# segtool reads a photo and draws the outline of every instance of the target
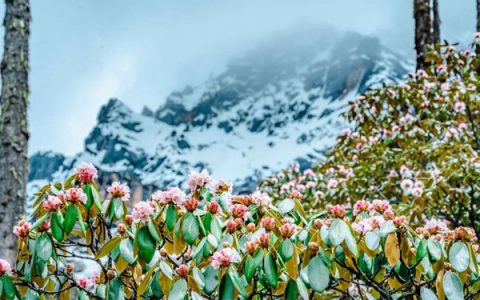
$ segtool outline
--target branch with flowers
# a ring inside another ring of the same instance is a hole
[[[268,195],[259,191],[249,195],[232,195],[230,184],[213,180],[206,172],[192,173],[188,181],[189,190],[185,192],[178,188],[155,192],[149,199],[135,204],[132,210],[128,210],[129,190],[125,184],[113,183],[108,189],[106,200],[101,198],[95,182],[97,171],[91,164],[82,164],[66,182],[47,185],[38,192],[34,208],[33,225],[23,220],[13,229],[18,238],[18,254],[15,267],[0,259],[1,298],[39,299],[44,295],[66,300],[75,295],[80,299],[186,299],[303,299],[322,298],[365,299],[398,299],[421,295],[423,299],[473,299],[480,294],[479,249],[474,230],[465,227],[451,228],[445,222],[432,220],[423,226],[413,229],[407,218],[397,214],[387,201],[356,201],[353,206],[334,205],[313,214],[307,214],[298,195],[283,199],[274,204]],[[76,259],[83,259],[97,266],[98,272],[87,278],[77,276],[72,262]],[[88,254],[79,254],[79,248]]]

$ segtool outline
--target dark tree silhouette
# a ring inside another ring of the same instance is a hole
[[[440,28],[441,22],[439,12],[439,1],[437,0],[433,0],[432,3],[432,34],[433,44],[439,43],[441,38],[440,35]]]
[[[414,8],[415,30],[415,42],[417,69],[421,69],[425,68],[425,58],[427,50],[427,45],[432,43],[431,23],[430,10],[430,5],[429,0],[413,0]]]
[[[4,42],[4,51],[1,66],[1,75],[2,83],[0,99],[0,232],[2,241],[0,245],[0,256],[13,261],[16,254],[16,239],[13,235],[12,230],[18,219],[24,212],[28,166],[28,140],[29,136],[27,122],[27,113],[29,90],[28,80],[29,70],[29,40],[31,15],[29,0],[5,0],[5,12],[4,25],[5,29]]]

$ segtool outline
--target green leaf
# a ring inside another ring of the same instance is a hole
[[[113,211],[116,219],[119,220],[123,218],[125,212],[124,211],[124,204],[121,198],[115,198],[111,201],[113,201],[112,206],[113,204]]]
[[[369,231],[365,236],[365,241],[368,248],[373,251],[377,250],[380,244],[380,237],[378,233],[374,231]]]
[[[454,273],[450,271],[447,271],[444,276],[443,281],[443,288],[446,296],[448,300],[464,300],[463,286],[461,281],[457,274]]]
[[[98,208],[99,209],[103,208],[102,207],[102,206],[99,194],[98,195],[98,190],[94,187],[91,188],[91,189],[93,200],[95,204]]]
[[[119,236],[116,236],[104,244],[99,250],[95,258],[98,259],[107,255],[111,253],[114,248],[119,245],[122,240],[123,239]]]
[[[468,249],[464,242],[460,241],[456,241],[451,247],[449,253],[449,258],[450,262],[457,272],[463,272],[467,270],[469,265],[470,259],[470,254]]]
[[[156,247],[155,242],[151,236],[147,228],[146,227],[142,227],[138,232],[136,237],[136,241],[139,248],[139,256],[147,263],[149,263],[153,258],[155,253]]]
[[[296,280],[297,285],[300,295],[303,300],[309,300],[309,294],[307,289],[301,277],[298,277]]]
[[[307,271],[308,279],[310,285],[315,292],[320,292],[324,291],[327,287],[329,283],[329,271],[324,264],[322,258],[319,256],[315,256],[317,257],[312,258],[309,263],[307,267]]]
[[[420,240],[420,241],[417,247],[416,258],[417,261],[419,261],[423,259],[427,254],[428,249],[427,248],[427,244],[424,240]]]
[[[93,204],[93,196],[91,191],[92,189],[90,185],[89,184],[85,184],[87,185],[84,185],[83,190],[87,197],[87,203],[86,201],[85,206],[87,210],[90,209]]]
[[[397,229],[393,222],[393,221],[390,220],[382,224],[380,228],[379,233],[381,237],[385,237],[390,233],[396,231]]]
[[[1,278],[2,287],[3,291],[3,295],[8,299],[14,299],[16,295],[16,289],[11,279],[8,275],[3,275]]]
[[[290,279],[288,282],[285,292],[285,299],[288,300],[296,300],[298,297],[298,290],[297,285],[295,281]]]
[[[265,255],[264,260],[264,270],[266,278],[266,280],[270,287],[276,288],[278,285],[278,280],[277,265],[276,265],[272,255],[270,252]]]
[[[220,241],[222,238],[223,234],[221,226],[216,216],[213,216],[211,223],[211,232],[215,237],[218,240],[216,241]]]
[[[64,235],[64,234],[61,223],[60,222],[56,213],[53,213],[51,219],[51,229],[53,237],[59,242],[63,241]]]
[[[291,259],[294,253],[294,247],[291,240],[290,239],[286,239],[282,241],[282,242],[279,249],[279,253],[282,259],[286,262]]]
[[[149,232],[154,240],[159,243],[163,242],[162,241],[160,237],[157,229],[155,224],[154,224],[152,220],[149,220],[147,224],[149,225],[147,225]]]
[[[246,258],[244,270],[244,274],[246,278],[247,282],[251,283],[250,282],[252,279],[256,270],[256,265],[254,260],[250,255]]]
[[[221,281],[219,295],[219,299],[224,300],[230,300],[234,299],[234,290],[233,283],[229,275],[225,274],[223,277]]]
[[[50,238],[47,234],[43,233],[36,241],[35,246],[35,252],[37,256],[41,261],[46,262],[52,257],[52,242]]]
[[[184,278],[176,281],[175,282],[170,290],[170,292],[168,296],[168,300],[182,300],[184,299],[186,294],[187,294],[187,283]]]
[[[131,239],[123,239],[120,243],[120,254],[125,261],[129,264],[131,264],[135,262],[135,258],[133,254],[133,246],[131,241],[129,240]]]
[[[123,286],[119,278],[114,278],[108,283],[107,292],[107,300],[114,300],[118,299],[119,300],[124,300],[125,298],[123,288]]]
[[[191,245],[194,244],[197,239],[199,235],[199,226],[197,218],[192,214],[191,213],[187,213],[184,218],[182,226],[182,230],[183,236],[186,242]]]
[[[423,287],[421,287],[420,294],[420,299],[423,300],[438,300],[438,299],[433,291],[427,288]]]
[[[358,249],[357,242],[351,230],[347,225],[346,227],[345,240],[344,240],[347,247],[354,256],[357,257],[358,255]]]
[[[330,228],[329,226],[328,237],[329,239],[332,244],[332,245],[337,246],[341,244],[344,240],[348,230],[349,230],[348,226],[344,221],[339,219],[335,219],[331,224]]]
[[[288,213],[294,209],[295,205],[294,201],[291,199],[286,199],[278,203],[277,207],[279,211],[282,215],[284,215]]]
[[[216,289],[218,285],[218,273],[210,264],[205,271],[204,274],[205,282],[205,286],[203,290],[204,290],[207,295],[211,295]]]
[[[430,238],[427,242],[427,248],[433,260],[436,261],[440,260],[442,256],[442,247],[440,243],[436,240],[432,238]]]
[[[166,223],[167,227],[169,230],[173,230],[174,229],[177,218],[177,212],[173,204],[169,204],[166,211]]]
[[[67,208],[65,213],[64,226],[64,231],[66,235],[69,235],[73,229],[75,224],[77,221],[78,217],[78,213],[76,207],[72,204],[70,204]]]
[[[246,298],[248,295],[245,287],[237,271],[234,267],[230,267],[229,270],[229,274],[234,286],[241,295]]]
[[[202,272],[196,267],[194,267],[193,270],[192,275],[193,273],[193,277],[197,283],[200,289],[204,289],[205,287],[205,278]]]

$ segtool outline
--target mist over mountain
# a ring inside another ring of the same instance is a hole
[[[199,85],[192,85],[171,93],[158,107],[145,107],[142,112],[135,112],[118,99],[110,99],[99,111],[96,125],[85,139],[84,150],[71,158],[53,151],[32,154],[29,190],[33,191],[50,180],[63,180],[79,162],[86,161],[94,163],[100,170],[99,184],[106,185],[115,180],[128,181],[132,189],[133,203],[146,198],[151,191],[173,185],[182,185],[190,171],[206,168],[216,177],[231,181],[237,186],[239,192],[253,190],[258,179],[277,171],[296,161],[305,167],[319,160],[342,129],[348,126],[339,115],[344,112],[348,101],[353,99],[376,83],[400,81],[412,67],[409,61],[381,44],[377,39],[353,33],[340,33],[330,29],[305,28],[281,34],[233,60],[220,72]]]

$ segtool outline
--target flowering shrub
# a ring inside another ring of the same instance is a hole
[[[448,220],[455,226],[463,225],[472,227],[480,234],[480,158],[478,154],[480,147],[480,79],[479,75],[480,59],[473,51],[458,52],[449,44],[439,47],[427,56],[432,65],[426,70],[420,70],[415,74],[410,74],[405,83],[400,85],[388,85],[370,91],[351,104],[346,116],[355,128],[345,130],[324,162],[314,168],[301,173],[296,166],[277,176],[267,180],[261,185],[274,199],[279,200],[289,197],[297,197],[303,201],[307,211],[315,212],[329,204],[341,203],[352,205],[359,200],[383,199],[395,204],[398,210],[407,215],[409,222],[425,223],[425,215]],[[478,34],[474,44],[480,44]]]
[[[81,299],[132,299],[145,298],[192,299],[277,298],[293,299],[332,298],[385,299],[410,298],[414,295],[421,295],[423,299],[459,299],[476,297],[480,294],[479,265],[480,254],[474,230],[465,227],[451,228],[445,222],[434,220],[413,230],[405,217],[398,215],[388,202],[361,200],[350,205],[335,205],[314,214],[306,214],[299,196],[286,198],[273,205],[269,196],[261,191],[250,195],[232,195],[230,184],[215,181],[205,172],[192,174],[189,181],[190,190],[186,193],[177,188],[156,192],[146,201],[135,204],[130,215],[127,204],[128,186],[115,182],[108,190],[107,199],[101,199],[96,185],[94,168],[81,168],[65,182],[47,185],[37,193],[33,225],[22,220],[14,230],[18,238],[18,256],[14,267],[0,259],[1,298],[39,299],[39,295],[68,299],[74,295]],[[95,265],[99,271],[88,278],[75,275],[72,259],[84,259]],[[79,254],[78,249],[84,249],[88,254]]]

